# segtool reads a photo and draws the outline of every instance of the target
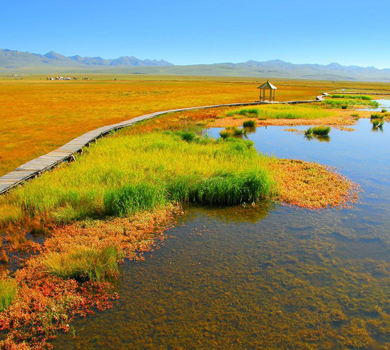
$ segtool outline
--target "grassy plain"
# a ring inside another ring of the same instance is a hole
[[[252,102],[258,99],[257,86],[263,82],[264,78],[202,77],[155,76],[141,75],[94,75],[77,73],[76,77],[81,78],[86,76],[93,80],[59,81],[47,81],[45,76],[29,76],[21,80],[5,76],[0,77],[0,176],[10,171],[27,161],[49,152],[83,133],[102,126],[133,118],[146,113],[182,107],[198,106],[212,104],[240,102]],[[321,81],[300,81],[273,79],[274,84],[278,86],[277,97],[278,101],[312,99],[324,91],[345,88],[390,89],[390,84],[364,83],[348,83]]]

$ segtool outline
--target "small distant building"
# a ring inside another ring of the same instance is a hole
[[[266,99],[266,95],[268,95],[268,90],[269,92],[269,101],[275,101],[276,90],[279,89],[268,81],[267,79],[267,82],[266,82],[257,88],[260,89],[260,96],[259,100],[261,101],[265,101]]]

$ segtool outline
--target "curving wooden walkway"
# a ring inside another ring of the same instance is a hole
[[[102,127],[88,132],[72,140],[63,146],[45,155],[41,156],[22,165],[13,171],[1,177],[0,178],[0,195],[6,193],[10,190],[26,181],[36,177],[60,164],[60,163],[74,159],[74,154],[82,151],[82,148],[99,138],[113,131],[134,125],[136,123],[169,113],[200,109],[205,109],[221,107],[248,106],[267,104],[301,104],[317,102],[323,100],[323,96],[318,96],[315,100],[276,102],[264,102],[242,103],[223,104],[197,107],[183,108],[157,112],[141,116],[115,124]]]

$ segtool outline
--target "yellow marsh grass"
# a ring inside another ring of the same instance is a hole
[[[252,172],[263,174],[266,182],[271,186],[272,180],[265,169],[265,164],[271,160],[267,157],[259,156],[255,149],[247,142],[224,142],[212,140],[205,143],[186,143],[177,135],[165,133],[153,133],[141,135],[126,135],[119,133],[121,137],[108,137],[92,147],[75,162],[69,165],[65,165],[30,182],[0,199],[0,207],[6,205],[14,205],[21,208],[31,215],[55,217],[58,221],[68,221],[85,217],[105,215],[104,199],[108,192],[129,185],[149,184],[162,188],[166,188],[166,184],[172,184],[178,179],[190,176],[196,181],[213,177],[219,174],[234,174],[238,176]]]

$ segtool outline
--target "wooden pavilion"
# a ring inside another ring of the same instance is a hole
[[[269,100],[270,102],[275,100],[276,91],[278,88],[269,82],[269,80],[257,88],[260,89],[260,101],[265,101],[266,99],[266,90],[268,90],[270,91],[269,96]]]

